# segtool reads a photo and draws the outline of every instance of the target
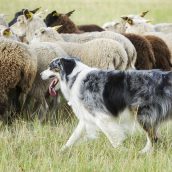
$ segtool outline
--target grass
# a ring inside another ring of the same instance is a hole
[[[111,145],[104,135],[101,135],[99,139],[91,142],[83,143],[74,147],[63,153],[59,151],[61,147],[67,140],[71,134],[77,123],[77,119],[73,118],[67,121],[59,120],[57,125],[53,126],[49,124],[42,125],[36,120],[31,122],[20,120],[16,121],[11,127],[1,127],[0,136],[0,171],[7,172],[39,172],[69,172],[107,172],[111,171],[120,172],[129,172],[133,171],[146,172],[171,172],[172,152],[172,131],[171,122],[161,128],[161,138],[158,144],[156,145],[154,154],[139,156],[138,152],[144,145],[146,141],[144,133],[138,132],[133,136],[128,138],[125,142],[124,145],[128,150],[121,148],[117,149],[113,149]],[[7,19],[10,20],[16,11],[25,8],[33,9],[40,6],[44,9],[48,8],[50,12],[55,9],[61,12],[67,12],[70,10],[75,9],[76,11],[72,18],[77,24],[94,23],[102,25],[105,22],[110,20],[119,18],[121,15],[133,13],[138,13],[147,9],[151,11],[148,15],[147,18],[153,19],[154,22],[171,22],[172,20],[171,12],[172,2],[171,0],[159,1],[161,0],[139,0],[135,1],[131,0],[82,0],[31,0],[16,0],[10,1],[4,0],[0,0],[0,13],[10,14]],[[65,111],[60,112],[61,116],[62,116],[71,112]]]

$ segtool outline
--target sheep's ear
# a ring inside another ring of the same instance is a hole
[[[141,13],[140,16],[140,17],[144,17],[149,11],[145,11]]]
[[[53,15],[51,16],[57,16],[57,18],[60,14],[56,12],[58,11],[53,11],[51,14]]]
[[[30,12],[34,14],[42,8],[40,7],[38,8],[37,8],[31,11]]]
[[[130,18],[128,18],[127,23],[131,25],[133,25],[133,20]]]
[[[66,14],[68,17],[72,15],[71,14],[76,10],[73,10],[67,13]]]
[[[126,16],[121,16],[121,18],[125,21],[129,20],[128,19],[128,17]]]
[[[7,37],[11,35],[12,34],[10,30],[10,28],[7,28],[3,30],[2,33],[3,36],[7,36]]]
[[[58,32],[58,30],[64,25],[59,25],[57,26],[51,27]]]
[[[34,18],[33,17],[33,13],[31,12],[27,9],[26,8],[23,12],[23,14],[27,20]]]

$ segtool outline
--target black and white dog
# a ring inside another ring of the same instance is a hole
[[[79,123],[75,130],[63,148],[64,149],[71,146],[80,139],[83,134],[85,138],[95,138],[97,135],[97,131],[102,131],[107,137],[113,146],[116,147],[120,145],[124,140],[128,131],[133,129],[134,121],[137,121],[147,133],[147,143],[141,153],[144,153],[153,150],[153,143],[157,141],[157,128],[161,122],[170,118],[172,110],[172,72],[163,72],[158,70],[138,71],[135,70],[131,71],[114,71],[102,70],[94,68],[91,68],[82,63],[78,60],[74,58],[57,58],[50,63],[49,68],[41,73],[42,80],[48,79],[54,77],[54,79],[50,87],[50,91],[54,92],[54,88],[59,81],[61,90],[79,120]],[[137,115],[134,115],[134,109],[137,109]]]

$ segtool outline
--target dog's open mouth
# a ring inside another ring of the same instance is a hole
[[[50,84],[49,89],[49,94],[52,96],[57,96],[57,90],[56,92],[55,88],[59,80],[56,78],[54,78]]]

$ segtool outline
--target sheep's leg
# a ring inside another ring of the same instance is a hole
[[[14,94],[12,96],[12,104],[14,108],[14,110],[16,113],[20,113],[21,111],[21,105],[19,99],[20,95],[22,91],[22,89],[21,88],[17,86],[14,91]]]

